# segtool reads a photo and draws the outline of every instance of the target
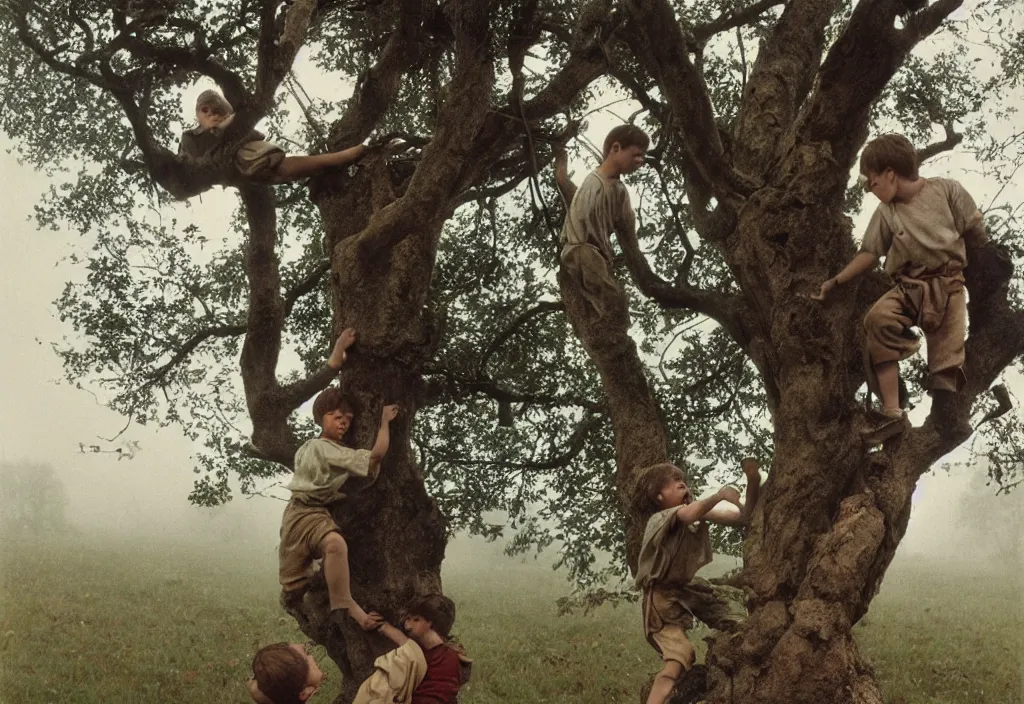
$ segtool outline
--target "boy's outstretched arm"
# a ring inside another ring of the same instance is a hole
[[[370,451],[370,468],[372,472],[378,469],[383,458],[388,451],[390,438],[389,423],[398,415],[398,405],[385,405],[382,410],[380,427],[373,446]]]
[[[409,639],[402,631],[384,620],[380,614],[376,612],[372,612],[368,615],[371,621],[371,625],[375,627],[377,623],[381,624],[375,629],[380,633],[400,647],[406,643]]]
[[[721,525],[740,527],[747,525],[759,498],[760,478],[758,462],[753,458],[746,458],[740,463],[747,480],[745,502],[740,503],[738,490],[732,489],[730,496],[735,496],[735,501],[729,498],[725,499],[734,506],[719,505],[705,515],[705,520]]]
[[[760,479],[759,464],[755,458],[746,458],[741,461],[741,466],[747,481],[745,500],[741,509],[742,516],[744,525],[748,524],[759,499]]]
[[[354,342],[356,338],[356,332],[354,328],[346,328],[337,338],[327,361],[327,366],[336,370],[340,369],[347,357],[347,350]]]
[[[686,524],[695,522],[709,517],[713,510],[720,502],[725,501],[735,504],[739,504],[739,493],[734,487],[726,486],[720,489],[714,495],[680,507],[676,511],[676,516],[679,521]]]
[[[824,301],[832,290],[840,285],[846,284],[874,267],[878,259],[875,255],[865,251],[861,251],[835,276],[823,283],[818,294],[811,294],[808,298],[818,301]]]

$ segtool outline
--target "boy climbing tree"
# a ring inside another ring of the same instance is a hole
[[[283,514],[279,549],[280,577],[285,603],[301,600],[311,577],[313,559],[323,558],[323,570],[328,589],[332,622],[339,623],[347,612],[364,629],[374,628],[378,623],[356,603],[351,594],[347,545],[330,513],[330,506],[346,499],[349,492],[348,481],[355,477],[366,478],[371,484],[378,475],[381,462],[389,447],[389,424],[398,414],[398,406],[388,404],[382,408],[380,427],[371,450],[350,448],[342,442],[354,419],[354,404],[336,387],[328,387],[315,398],[312,411],[314,420],[322,429],[320,437],[307,441],[296,451],[293,476],[288,488],[293,495]],[[346,359],[346,350],[355,342],[356,330],[349,328],[340,334],[327,365],[338,370]]]
[[[965,359],[966,307],[963,270],[967,265],[966,239],[978,244],[986,239],[983,217],[970,195],[957,180],[919,177],[917,151],[903,135],[891,134],[876,138],[866,145],[859,161],[864,188],[881,201],[870,221],[858,254],[841,272],[824,282],[814,300],[824,301],[837,286],[842,286],[874,267],[881,257],[885,257],[885,269],[896,285],[879,299],[865,316],[866,352],[870,361],[869,388],[881,398],[883,423],[865,435],[868,444],[876,444],[905,430],[905,414],[899,403],[898,363],[918,351],[920,341],[910,328],[920,327],[927,341],[930,389],[938,403],[958,391],[966,381],[963,369]]]
[[[623,290],[612,274],[613,254],[608,234],[614,231],[621,237],[635,238],[635,219],[628,192],[620,177],[636,172],[642,165],[649,142],[648,134],[634,125],[620,125],[609,132],[605,139],[602,164],[588,175],[577,190],[568,178],[564,154],[556,162],[556,182],[569,203],[561,239],[562,243],[560,281],[578,290],[600,316],[612,318],[628,327],[628,312],[625,308]]]
[[[266,141],[260,132],[253,130],[235,155],[235,163],[238,170],[244,177],[265,182],[280,183],[304,178],[328,169],[347,165],[360,159],[367,148],[362,144],[337,152],[315,155],[289,156],[277,145]],[[234,110],[230,103],[216,90],[205,90],[198,96],[196,104],[196,118],[198,126],[184,132],[179,145],[179,153],[194,159],[200,159],[216,148],[223,136],[223,131],[233,122]]]
[[[717,587],[696,576],[698,570],[712,561],[712,554],[708,528],[710,523],[731,526],[746,526],[759,498],[760,485],[759,464],[752,458],[745,458],[741,464],[747,483],[745,502],[741,502],[739,492],[733,486],[725,486],[708,498],[694,501],[681,468],[665,463],[652,466],[638,472],[635,499],[639,512],[651,515],[645,528],[636,575],[636,586],[643,592],[642,608],[645,636],[662,657],[665,664],[654,680],[646,704],[664,704],[680,676],[694,665],[696,653],[685,632],[694,626],[694,617],[716,630],[731,631],[747,616],[737,601],[726,596],[724,587]]]

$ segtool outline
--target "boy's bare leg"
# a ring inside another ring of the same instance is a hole
[[[362,627],[370,621],[366,612],[356,603],[351,594],[347,544],[342,536],[336,532],[332,532],[325,537],[321,543],[321,548],[324,560],[323,565],[324,576],[328,587],[330,606],[332,610],[339,609],[344,610]]]
[[[345,166],[358,160],[366,150],[362,144],[357,146],[337,152],[304,156],[287,156],[280,163],[275,171],[276,180],[282,182],[296,180],[320,172],[329,168]]]
[[[899,385],[898,362],[891,361],[873,365],[877,381],[884,414],[892,416],[898,415],[900,409],[899,400]]]
[[[664,666],[656,675],[647,700],[647,704],[664,704],[667,700],[683,671],[685,666],[674,660],[669,660],[665,662]]]

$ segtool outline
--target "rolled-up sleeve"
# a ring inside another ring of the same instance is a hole
[[[892,233],[879,207],[874,213],[867,227],[859,251],[871,254],[878,258],[886,257],[892,242]]]

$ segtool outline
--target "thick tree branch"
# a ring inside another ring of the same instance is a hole
[[[490,31],[487,6],[467,0],[453,0],[444,6],[450,24],[455,32],[455,64],[448,97],[441,108],[432,141],[424,148],[422,158],[403,196],[373,215],[368,225],[358,237],[357,245],[361,259],[368,261],[380,256],[410,234],[423,229],[423,224],[447,217],[454,197],[454,189],[460,169],[466,162],[480,157],[473,149],[476,138],[487,116],[494,77],[493,59],[488,48]]]
[[[750,24],[758,19],[766,12],[773,7],[785,5],[784,0],[760,0],[744,8],[724,13],[710,22],[694,27],[691,33],[695,40],[700,44],[707,42],[714,35]]]
[[[401,0],[398,24],[388,39],[375,64],[360,77],[354,94],[348,105],[344,116],[332,127],[330,141],[333,148],[340,148],[361,142],[369,134],[392,103],[400,88],[402,75],[418,58],[418,39],[421,31],[422,3],[415,0]]]
[[[635,283],[642,292],[666,308],[684,308],[707,316],[718,322],[734,339],[741,347],[745,347],[747,340],[741,320],[743,305],[742,299],[722,292],[714,292],[697,289],[682,283],[674,285],[664,280],[652,270],[649,263],[641,250],[635,232],[618,232],[618,240],[627,264]]]
[[[802,144],[828,142],[837,169],[842,170],[850,166],[866,136],[871,107],[914,46],[937,28],[945,18],[961,5],[962,0],[940,0],[924,10],[911,16],[902,30],[895,28],[896,17],[907,12],[907,0],[864,0],[855,7],[848,24],[822,64],[814,92],[794,128],[795,139]]]
[[[284,302],[280,294],[279,260],[276,251],[276,212],[273,190],[267,185],[245,184],[239,190],[249,230],[245,263],[245,269],[249,287],[249,300],[246,338],[242,350],[240,364],[247,405],[253,426],[253,443],[263,454],[287,461],[294,452],[295,440],[286,420],[292,409],[282,399],[276,373],[281,344],[281,335],[285,317]]]
[[[296,55],[305,42],[308,30],[315,18],[317,7],[317,0],[294,0],[284,11],[284,26],[276,41],[267,42],[268,36],[272,37],[275,20],[274,11],[281,3],[273,0],[265,0],[262,14],[256,80],[255,100],[261,111],[265,111],[272,102],[277,88],[291,69]]]
[[[944,140],[932,143],[916,151],[919,164],[942,153],[953,149],[963,141],[964,135],[956,132],[952,124],[947,123],[944,127],[946,136]]]
[[[819,64],[825,41],[825,28],[842,3],[837,0],[795,0],[789,3],[767,39],[762,44],[745,88],[734,132],[733,156],[736,167],[753,175],[764,176],[773,167],[782,136],[789,127],[811,88],[814,76]]]
[[[682,149],[687,160],[691,162],[711,193],[719,199],[749,195],[756,185],[750,178],[734,170],[725,158],[706,85],[700,73],[687,55],[685,37],[668,0],[628,0],[626,4],[644,39],[642,59],[656,78],[672,110]]]

